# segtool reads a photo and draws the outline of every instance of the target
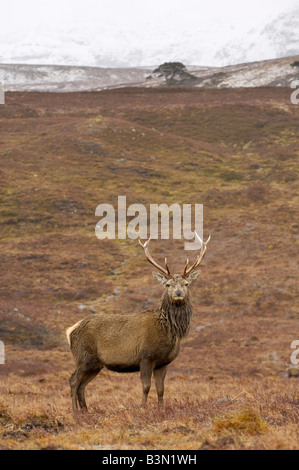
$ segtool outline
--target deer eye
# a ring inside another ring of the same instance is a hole
[[[188,286],[189,284],[189,282],[185,281],[185,286]]]
[[[170,285],[170,282],[166,282],[165,286],[168,287],[170,287],[171,283]]]

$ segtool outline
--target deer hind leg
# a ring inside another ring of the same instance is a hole
[[[78,410],[77,395],[78,384],[77,381],[77,371],[75,371],[70,377],[69,381],[70,385],[72,402],[72,408],[74,413]]]
[[[145,405],[147,401],[148,394],[150,390],[151,384],[151,379],[153,371],[153,365],[152,361],[148,360],[142,360],[140,364],[141,379],[142,383],[143,395],[142,400],[142,404]]]
[[[87,407],[85,399],[85,389],[89,382],[91,382],[96,376],[100,371],[103,368],[101,367],[98,368],[93,370],[90,370],[86,372],[84,377],[81,381],[78,387],[77,394],[78,399],[80,408],[83,410],[87,411]]]
[[[162,406],[163,401],[164,389],[164,382],[167,370],[167,365],[166,365],[154,370],[154,376],[155,382],[158,398],[158,404]]]
[[[81,364],[71,376],[70,379],[70,384],[73,410],[75,413],[78,409],[78,402],[81,409],[87,410],[84,391],[87,384],[99,373],[103,366],[99,363],[97,359],[91,358],[83,364]]]

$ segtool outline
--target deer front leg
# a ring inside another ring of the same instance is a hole
[[[164,382],[166,374],[167,369],[167,365],[166,365],[154,370],[154,376],[156,387],[158,398],[158,404],[161,405],[163,404],[164,386]]]
[[[147,401],[148,394],[150,390],[151,384],[151,380],[153,369],[153,362],[147,359],[143,359],[140,364],[140,369],[142,385],[143,391],[142,404],[145,405]]]

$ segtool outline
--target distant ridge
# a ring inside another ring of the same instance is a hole
[[[163,80],[159,78],[147,79],[152,73],[154,67],[118,68],[107,68],[49,65],[32,65],[0,64],[0,81],[4,82],[5,91],[69,92],[88,91],[95,91],[110,88],[137,86],[155,87],[163,85]],[[289,87],[294,80],[299,79],[299,69],[290,65],[295,61],[299,60],[299,55],[290,57],[221,67],[210,67],[188,66],[189,70],[198,78],[197,83],[193,86],[208,88],[226,88],[272,86]]]

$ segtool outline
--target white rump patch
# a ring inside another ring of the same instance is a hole
[[[75,324],[67,329],[66,332],[66,334],[69,345],[71,345],[70,338],[71,333],[79,326],[82,321],[81,319],[80,321]]]

